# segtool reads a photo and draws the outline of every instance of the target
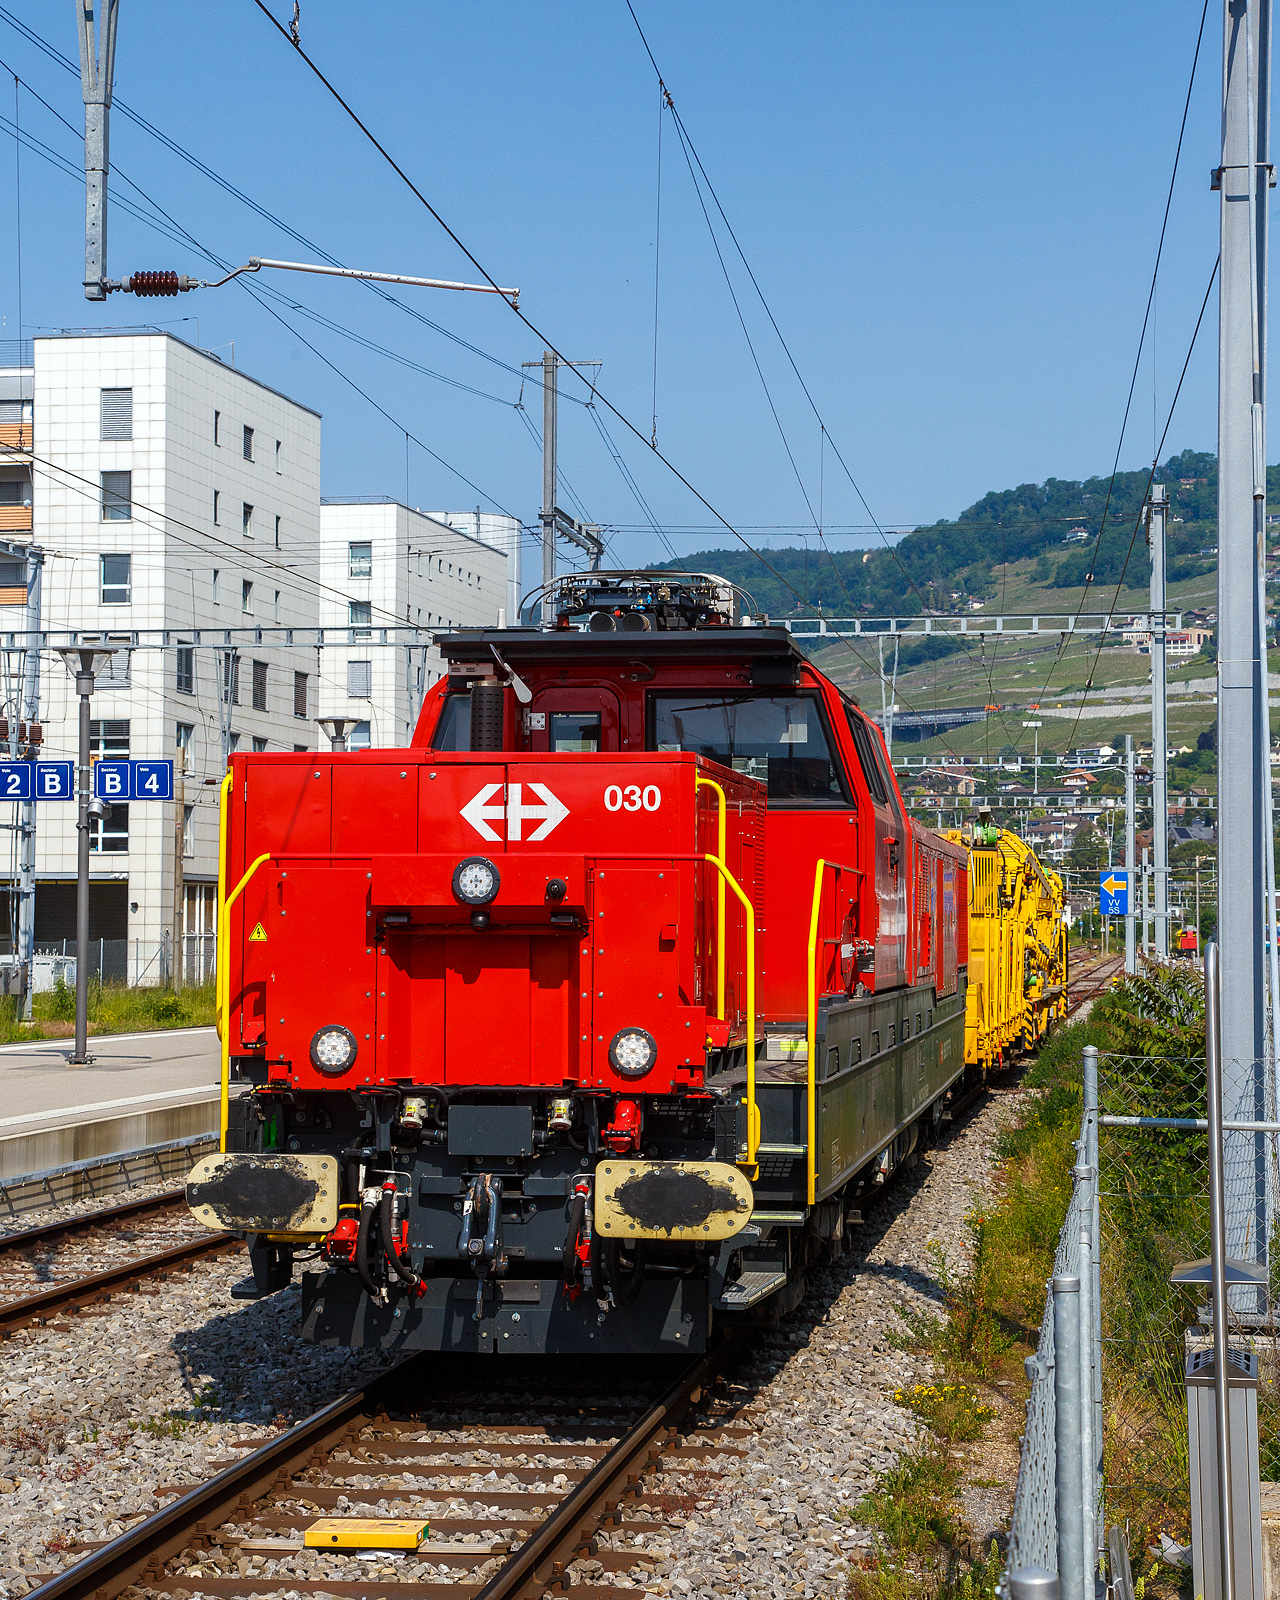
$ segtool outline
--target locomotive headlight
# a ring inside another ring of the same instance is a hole
[[[452,892],[457,899],[466,905],[481,906],[490,903],[496,896],[500,887],[500,877],[497,867],[487,858],[475,856],[466,859],[457,866],[452,876]]]
[[[357,1053],[357,1042],[354,1034],[348,1029],[340,1025],[327,1025],[316,1032],[310,1044],[310,1055],[313,1065],[321,1072],[334,1075],[344,1072],[354,1064]]]
[[[609,1059],[615,1070],[622,1076],[633,1079],[643,1077],[656,1063],[656,1043],[649,1031],[636,1027],[628,1027],[618,1031],[609,1045]]]

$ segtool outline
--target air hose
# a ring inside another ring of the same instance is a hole
[[[362,1195],[361,1212],[357,1236],[355,1254],[357,1270],[362,1284],[370,1296],[375,1299],[380,1298],[381,1290],[372,1277],[369,1259],[370,1233],[374,1216],[379,1200],[379,1191],[375,1189],[365,1189]]]
[[[567,1233],[563,1253],[562,1271],[563,1281],[567,1284],[571,1284],[576,1280],[579,1263],[577,1253],[578,1243],[585,1223],[586,1207],[586,1195],[584,1191],[575,1193],[570,1209]]]
[[[383,1254],[398,1279],[408,1287],[416,1289],[421,1283],[420,1276],[408,1266],[400,1255],[396,1242],[396,1225],[395,1212],[396,1186],[394,1180],[388,1180],[382,1187],[380,1217]]]

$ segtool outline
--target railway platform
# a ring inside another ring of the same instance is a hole
[[[0,1211],[12,1215],[89,1192],[107,1195],[127,1188],[143,1174],[135,1163],[129,1171],[117,1164],[94,1165],[102,1158],[164,1147],[149,1164],[148,1177],[184,1175],[194,1158],[185,1142],[204,1134],[217,1137],[219,1048],[212,1028],[90,1037],[91,1065],[69,1066],[70,1040],[51,1040],[0,1047]],[[21,1178],[56,1171],[59,1177],[22,1183]]]

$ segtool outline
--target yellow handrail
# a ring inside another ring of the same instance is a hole
[[[747,1146],[746,1159],[738,1162],[740,1166],[756,1166],[760,1141],[758,1113],[755,1092],[756,1062],[755,959],[755,916],[753,903],[720,858],[707,854],[703,858],[716,868],[722,879],[733,891],[743,906],[746,915],[748,1044],[747,1055]]]
[[[860,870],[821,858],[816,861],[809,928],[807,978],[807,1028],[806,1035],[807,1057],[807,1203],[813,1205],[816,1201],[817,1166],[816,1123],[817,976],[816,972],[817,940],[823,874],[828,867],[837,872],[847,872],[861,876]]]
[[[723,877],[717,876],[717,964],[716,973],[717,1017],[722,1021],[725,1016],[725,914],[726,910],[725,883]],[[726,798],[723,788],[714,780],[701,774],[695,774],[695,788],[705,786],[714,789],[718,797],[718,836],[717,855],[722,862],[726,853]]]
[[[221,783],[219,793],[219,822],[217,908],[217,926],[221,928],[221,918],[226,886],[227,809],[233,774],[228,770]],[[221,1004],[221,969],[218,964],[218,954],[215,947],[215,1029],[220,1040],[223,1031]]]
[[[269,851],[257,857],[225,900],[220,909],[218,941],[216,958],[217,988],[222,997],[221,1012],[221,1088],[220,1111],[220,1149],[225,1152],[229,1118],[229,1020],[230,986],[229,922],[231,908],[259,867],[271,858]]]

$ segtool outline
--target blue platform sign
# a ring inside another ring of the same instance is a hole
[[[174,763],[172,759],[162,760],[139,760],[130,760],[129,765],[131,769],[133,798],[137,800],[172,800],[174,793]]]
[[[1129,911],[1129,883],[1127,871],[1109,868],[1100,872],[1100,913],[1109,916],[1127,916]]]
[[[98,760],[93,766],[93,792],[96,797],[112,803],[122,803],[132,798],[131,763],[127,760]]]
[[[23,761],[0,762],[0,801],[30,801],[33,793],[33,767],[31,763]]]
[[[75,800],[74,764],[70,762],[47,762],[37,761],[35,765],[35,799],[40,800]]]

